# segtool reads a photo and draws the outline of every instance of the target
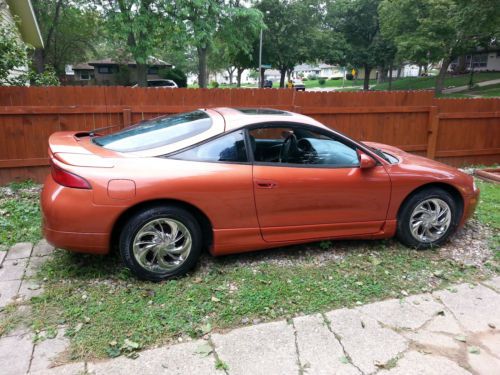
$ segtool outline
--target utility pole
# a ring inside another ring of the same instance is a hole
[[[259,59],[258,78],[258,87],[261,88],[262,88],[262,79],[261,75],[262,71],[262,54],[263,36],[263,30],[261,27],[260,31],[260,35],[259,54]]]

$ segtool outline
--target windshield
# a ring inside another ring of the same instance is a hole
[[[195,111],[191,112],[161,117],[142,122],[134,126],[115,133],[110,135],[94,138],[93,142],[98,145],[111,150],[121,152],[133,152],[151,149],[175,143],[197,135],[208,130],[212,125],[212,121],[207,113],[203,111]]]

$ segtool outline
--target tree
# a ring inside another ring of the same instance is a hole
[[[382,31],[385,37],[392,39],[397,47],[398,55],[417,62],[422,60],[424,55],[427,61],[441,62],[441,67],[436,80],[435,90],[436,94],[440,94],[443,88],[445,75],[451,62],[459,56],[469,53],[475,53],[481,48],[486,49],[499,38],[500,8],[499,0],[401,0],[395,1],[383,0],[379,8]]]
[[[0,85],[11,85],[20,83],[16,77],[9,77],[9,76],[14,68],[19,67],[26,66],[28,62],[27,51],[26,45],[16,36],[17,31],[15,28],[9,25],[4,25],[0,30]]]
[[[44,48],[35,49],[33,56],[34,69],[40,74],[49,65],[53,67],[57,74],[62,75],[65,70],[65,65],[85,61],[94,52],[95,47],[102,35],[102,22],[97,12],[82,2],[77,0],[32,0],[33,7],[40,27],[44,44]]]
[[[98,6],[98,10],[104,13],[109,36],[122,43],[125,49],[126,55],[130,55],[135,61],[137,65],[137,82],[139,86],[147,86],[147,64],[158,45],[164,45],[174,38],[175,38],[174,29],[171,22],[169,11],[169,2],[157,0],[94,0]]]
[[[320,22],[320,17],[316,7],[318,2],[311,0],[300,1],[296,0],[261,0],[256,6],[264,15],[264,22],[267,28],[264,33],[263,38],[263,63],[271,64],[273,68],[277,68],[280,72],[280,87],[284,87],[285,79],[286,75],[291,73],[295,65],[312,59],[315,55],[315,50],[318,38],[321,34],[318,29]]]
[[[327,14],[325,18],[325,23],[330,30],[342,36],[344,41],[344,55],[347,62],[356,67],[364,67],[364,90],[368,90],[370,75],[373,68],[379,66],[383,66],[393,59],[394,49],[390,47],[390,42],[381,35],[378,14],[378,7],[381,0],[331,0],[327,5]]]
[[[232,17],[222,20],[220,28],[216,35],[214,46],[213,62],[212,65],[221,67],[228,72],[230,84],[233,82],[233,76],[236,71],[237,74],[237,84],[239,88],[241,84],[241,76],[244,70],[257,65],[253,61],[252,55],[258,39],[260,30],[264,27],[262,13],[256,9],[248,9],[234,8]]]
[[[181,1],[175,1],[173,8],[179,29],[182,27],[185,35],[184,41],[196,48],[198,57],[198,79],[199,87],[207,87],[208,73],[207,69],[208,63],[208,55],[214,44],[217,34],[223,26],[229,23],[235,23],[241,17],[248,16],[252,18],[256,11],[241,5],[239,1],[213,0],[197,1],[183,0]],[[238,26],[234,24],[233,31]]]

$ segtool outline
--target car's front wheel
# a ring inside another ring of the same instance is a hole
[[[128,221],[121,232],[119,244],[120,252],[125,265],[139,278],[152,281],[159,281],[185,274],[195,265],[201,253],[202,241],[202,236],[199,224],[190,212],[178,207],[161,206],[149,208],[138,213]]]
[[[403,205],[400,212],[398,220],[397,236],[400,241],[407,246],[419,249],[429,248],[443,244],[456,229],[459,221],[459,207],[453,196],[443,189],[437,188],[428,188],[420,191],[412,195]]]

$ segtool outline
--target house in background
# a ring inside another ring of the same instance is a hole
[[[0,27],[4,28],[10,25],[17,31],[16,36],[21,41],[36,48],[43,48],[43,41],[37,21],[30,0],[0,0]],[[14,68],[10,74],[9,78],[14,78],[28,71],[28,66],[22,66]]]
[[[470,55],[465,56],[465,69],[470,72],[471,68],[475,71],[500,71],[500,51],[490,51],[492,52],[487,52]],[[452,61],[448,70],[453,72],[459,63],[459,58],[457,58],[453,61]]]
[[[96,60],[85,63],[76,64],[66,71],[66,80],[68,84],[79,85],[131,85],[137,83],[137,65],[135,61],[119,61],[109,58],[100,60]],[[161,78],[159,74],[161,68],[171,68],[173,65],[154,57],[150,57],[148,64],[148,68],[147,79],[156,79]]]

